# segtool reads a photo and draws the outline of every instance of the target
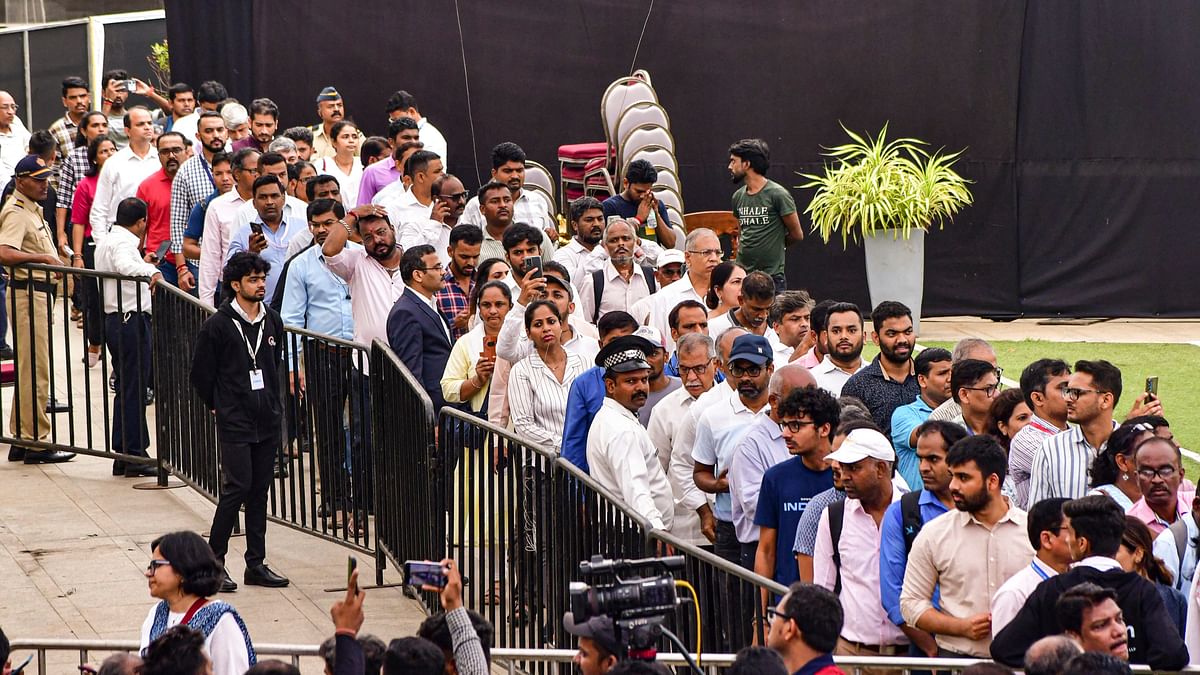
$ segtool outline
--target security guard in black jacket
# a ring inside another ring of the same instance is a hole
[[[290,581],[269,569],[265,563],[265,539],[268,491],[272,482],[276,457],[281,452],[284,328],[280,316],[263,302],[270,264],[254,253],[238,252],[229,259],[223,273],[223,297],[228,297],[200,329],[192,364],[191,381],[217,419],[222,475],[221,492],[211,528],[210,545],[218,558],[224,561],[229,539],[237,520],[239,510],[244,504],[247,539],[245,584],[273,587],[286,587]],[[229,593],[237,588],[227,570],[221,590]]]

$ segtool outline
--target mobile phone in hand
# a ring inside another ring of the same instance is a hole
[[[154,254],[156,262],[160,262],[164,260],[167,253],[171,246],[171,240],[168,239],[163,241],[156,250]]]
[[[350,587],[353,585],[353,591],[356,595],[358,591],[357,585],[352,580],[353,574],[357,567],[357,558],[349,554],[347,562],[347,586]]]
[[[253,234],[262,235],[263,233],[263,225],[260,223],[251,221],[250,228]]]
[[[137,89],[137,81],[133,79],[123,80],[123,85],[128,92],[132,93],[136,93]]]
[[[1146,378],[1145,385],[1145,391],[1148,395],[1148,400],[1158,400],[1158,376],[1151,376]]]
[[[403,573],[406,585],[418,587],[425,585],[441,588],[445,587],[447,580],[440,563],[431,561],[418,561],[410,560],[403,563]]]
[[[482,357],[486,359],[496,359],[496,353],[497,337],[484,337],[484,348],[481,354]]]
[[[535,279],[543,276],[543,264],[541,256],[530,256],[525,258],[524,264],[526,274],[531,270],[536,269]]]

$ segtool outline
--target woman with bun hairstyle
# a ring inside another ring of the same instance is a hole
[[[224,571],[208,544],[200,535],[188,530],[163,535],[152,543],[152,558],[145,573],[151,596],[160,600],[150,611],[142,627],[140,644],[143,651],[171,628],[182,624],[200,633],[204,639],[204,648],[211,659],[213,675],[241,675],[256,662],[256,655],[244,622],[232,606],[222,601],[209,599],[219,591],[224,577]]]

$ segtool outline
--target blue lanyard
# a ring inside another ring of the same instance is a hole
[[[203,156],[200,157],[202,167],[203,167],[213,189],[216,190],[215,180],[212,173],[211,169],[206,161],[205,161]]]
[[[1048,575],[1036,565],[1036,563],[1031,561],[1030,566],[1039,576],[1043,580],[1049,579],[1049,575]]]

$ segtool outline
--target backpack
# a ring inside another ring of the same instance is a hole
[[[1188,543],[1188,531],[1186,518],[1192,518],[1190,513],[1177,518],[1168,528],[1172,535],[1175,544],[1179,566],[1178,568],[1172,571],[1174,575],[1174,588],[1182,590],[1182,577],[1183,563],[1187,549]]]
[[[905,539],[906,555],[910,552],[913,544],[923,525],[919,505],[921,491],[904,493],[900,499],[903,531]],[[841,589],[840,567],[841,563],[839,544],[844,519],[845,507],[845,500],[828,505],[827,510],[829,517],[829,524],[833,555],[832,556],[833,563],[838,573],[833,593],[839,594]]]
[[[600,306],[605,284],[604,268],[592,271],[594,306],[594,311],[590,321],[594,324],[597,322],[600,315]],[[652,296],[657,290],[657,283],[654,275],[655,271],[653,267],[641,265],[645,277],[649,292]]]
[[[916,538],[923,526],[923,521],[920,510],[920,500],[921,490],[905,493],[901,498],[900,507],[905,544],[906,557],[910,552]]]
[[[830,534],[832,546],[832,559],[837,575],[833,591],[834,595],[839,595],[841,590],[841,579],[840,575],[841,561],[839,546],[840,536],[842,531],[845,511],[845,499],[831,504],[827,508]]]

